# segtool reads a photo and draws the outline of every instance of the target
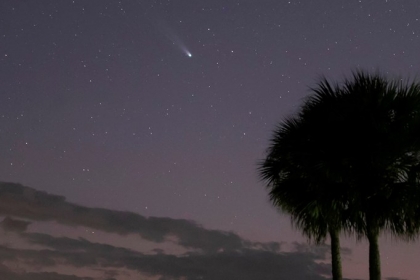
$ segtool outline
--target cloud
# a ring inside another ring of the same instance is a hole
[[[89,277],[80,277],[73,275],[67,275],[61,274],[54,272],[15,272],[10,269],[6,266],[0,264],[0,271],[1,279],[4,280],[94,280],[93,278]]]
[[[253,246],[253,244],[244,240],[239,236],[232,232],[205,229],[200,225],[192,221],[181,219],[174,219],[162,217],[145,217],[132,212],[122,211],[117,211],[101,208],[90,208],[67,202],[64,197],[50,194],[33,189],[19,184],[9,183],[0,183],[0,215],[8,215],[36,221],[55,221],[64,225],[89,227],[98,230],[122,235],[133,234],[138,234],[144,239],[158,243],[165,242],[170,237],[175,237],[178,244],[187,248],[199,249],[208,252],[216,252],[220,250],[229,251],[239,250],[245,247]],[[279,246],[274,243],[266,246],[274,247]]]
[[[204,228],[193,221],[161,217],[145,217],[132,212],[87,207],[68,202],[64,197],[50,194],[14,183],[0,183],[0,215],[6,216],[1,225],[6,231],[12,231],[26,244],[31,245],[29,249],[25,247],[13,248],[7,245],[0,246],[0,263],[22,263],[28,267],[36,268],[38,272],[31,272],[31,278],[25,278],[30,273],[22,274],[9,270],[5,275],[12,275],[11,279],[50,279],[89,280],[97,278],[81,278],[75,275],[54,274],[38,271],[60,267],[70,267],[81,271],[91,270],[103,274],[102,279],[132,279],[125,274],[141,275],[157,277],[161,280],[236,279],[246,280],[257,279],[275,280],[292,279],[301,280],[305,279],[322,280],[330,274],[331,266],[327,261],[329,248],[325,246],[313,247],[294,242],[292,252],[281,251],[281,242],[252,242],[244,239],[235,233]],[[177,255],[167,254],[158,247],[146,253],[102,243],[96,243],[82,238],[76,239],[63,236],[57,237],[47,234],[26,231],[29,224],[37,221],[54,221],[64,225],[89,227],[93,229],[122,235],[135,234],[142,238],[156,243],[175,242],[185,248],[187,253]]]
[[[0,221],[0,227],[7,231],[22,232],[26,231],[28,226],[30,223],[30,222],[14,219],[10,217],[6,217],[1,223]]]
[[[323,263],[317,263],[318,259],[312,253],[304,252],[297,252],[277,253],[270,251],[251,249],[245,249],[239,252],[197,253],[188,253],[181,256],[161,254],[145,254],[132,250],[99,243],[94,243],[84,239],[75,239],[64,237],[54,237],[46,234],[32,233],[24,233],[20,236],[29,242],[47,248],[40,250],[16,249],[0,246],[0,262],[9,261],[17,259],[31,265],[39,267],[52,267],[62,265],[72,266],[78,268],[98,268],[115,270],[121,268],[137,271],[150,276],[157,276],[169,280],[181,279],[190,280],[205,279],[209,280],[224,279],[236,279],[249,280],[253,279],[280,280],[292,279],[301,280],[305,279],[322,280],[327,279],[318,272],[330,271],[330,267]]]

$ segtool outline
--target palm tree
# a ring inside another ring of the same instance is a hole
[[[411,238],[418,230],[418,222],[415,218],[415,211],[418,207],[418,202],[412,199],[418,196],[420,136],[420,85],[415,83],[410,84],[402,81],[390,81],[378,74],[372,75],[362,72],[356,72],[351,80],[346,80],[342,86],[332,86],[324,79],[313,96],[304,105],[305,118],[320,117],[314,125],[325,129],[319,139],[325,140],[323,149],[329,149],[334,151],[328,160],[342,179],[349,183],[348,195],[350,199],[344,203],[348,204],[348,221],[356,232],[361,236],[366,236],[369,242],[369,274],[371,280],[380,280],[380,261],[378,241],[379,233],[383,230],[389,230],[400,237]]]
[[[384,230],[389,230],[394,234],[407,238],[415,236],[420,226],[418,214],[419,205],[420,151],[420,84],[397,81],[390,81],[378,74],[371,75],[361,71],[353,74],[353,80],[347,80],[341,85],[331,85],[325,78],[313,89],[314,94],[305,101],[298,115],[284,122],[275,133],[267,158],[263,163],[260,170],[270,189],[270,196],[275,205],[292,214],[292,220],[297,221],[306,232],[317,228],[312,224],[319,222],[315,219],[309,222],[313,214],[304,211],[313,211],[317,213],[315,208],[302,208],[300,203],[307,203],[318,206],[328,228],[339,230],[353,231],[369,240],[369,274],[371,280],[380,280],[380,261],[378,241],[379,233]],[[299,196],[293,197],[286,192],[287,188],[291,189],[293,185],[302,192],[309,191],[315,201],[311,202],[305,197],[299,203]],[[283,138],[291,138],[290,123],[294,123],[293,139],[287,147]],[[324,213],[335,212],[332,217]]]
[[[341,182],[332,175],[325,172],[326,168],[319,159],[318,150],[313,147],[314,143],[311,134],[314,132],[312,122],[299,115],[287,119],[275,130],[266,159],[261,163],[259,171],[262,178],[270,189],[270,199],[272,203],[283,211],[290,214],[293,225],[302,230],[304,234],[317,243],[324,242],[328,234],[331,240],[332,274],[334,280],[342,280],[342,274],[340,253],[339,234],[342,228],[346,227],[344,215],[345,211],[341,190],[346,189],[340,186]]]

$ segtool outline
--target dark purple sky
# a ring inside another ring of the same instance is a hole
[[[329,269],[324,247],[305,247],[305,238],[291,228],[288,216],[279,214],[271,205],[256,170],[257,162],[263,158],[272,131],[282,118],[296,111],[300,103],[322,74],[337,82],[357,68],[380,71],[393,76],[416,78],[420,73],[420,4],[417,0],[265,1],[188,0],[178,1],[161,1],[57,0],[31,1],[1,0],[0,8],[0,181],[19,183],[28,186],[0,214],[13,217],[3,223],[1,251],[20,259],[1,257],[0,272],[14,279],[91,279],[138,279],[140,273],[146,279],[222,279],[233,279],[251,256],[266,264],[253,261],[247,279],[272,279],[267,271],[285,279],[320,279]],[[381,240],[383,276],[415,280],[420,271],[414,260],[420,257],[420,243],[407,244],[389,237]],[[367,245],[345,238],[344,275],[349,278],[367,279]],[[111,259],[108,264],[89,263],[88,256],[94,259],[110,248],[127,257],[140,254],[148,266],[128,261],[117,264]],[[75,257],[77,263],[56,255],[51,256],[51,263],[31,264],[31,256],[41,257],[39,248],[47,248],[68,256],[78,245],[85,249],[87,255]],[[83,213],[67,222],[68,211],[82,204],[94,218],[88,220]],[[31,200],[50,195],[45,193],[34,195],[35,190],[66,197],[66,202],[55,197],[38,204]],[[130,228],[134,218],[148,220]],[[227,231],[235,232],[233,240],[224,240]],[[197,274],[190,274],[191,263],[197,263]],[[66,209],[50,215],[44,214],[61,207]],[[0,191],[4,200],[10,190],[6,188]],[[144,217],[157,217],[159,226]],[[197,237],[196,245],[182,243]],[[267,248],[268,244],[282,245],[280,249]],[[89,225],[99,219],[107,224]],[[180,258],[181,253],[186,253],[191,260]],[[207,239],[217,243],[205,246]],[[277,262],[276,272],[269,265]],[[135,212],[130,214],[110,210]],[[207,253],[208,246],[216,250]],[[199,267],[200,260],[207,265]]]

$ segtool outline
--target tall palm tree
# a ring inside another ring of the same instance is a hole
[[[352,80],[346,80],[343,85],[332,85],[324,78],[313,91],[313,95],[306,99],[298,115],[283,122],[275,133],[266,159],[260,167],[261,174],[270,189],[271,200],[278,206],[292,215],[292,220],[298,223],[305,233],[311,232],[319,233],[317,219],[310,220],[320,214],[324,221],[319,225],[338,231],[342,229],[352,230],[369,240],[369,274],[371,280],[380,280],[380,262],[378,241],[379,233],[383,230],[388,230],[397,235],[408,238],[416,234],[419,227],[419,220],[416,212],[419,208],[417,197],[419,192],[420,140],[420,85],[413,83],[405,83],[401,81],[390,81],[378,74],[372,75],[361,71],[354,73]],[[291,196],[290,191],[295,186],[295,194]],[[304,197],[303,192],[307,192],[310,198]],[[301,207],[306,203],[313,207]],[[297,192],[297,188],[300,192],[301,201]]]
[[[351,80],[346,80],[342,86],[332,86],[324,79],[313,96],[306,101],[302,114],[311,119],[318,131],[324,128],[320,137],[326,145],[321,148],[335,151],[328,160],[342,179],[349,183],[348,196],[348,220],[355,231],[369,240],[369,274],[371,280],[380,280],[380,261],[378,241],[379,233],[383,230],[388,230],[397,235],[408,238],[418,232],[418,222],[415,218],[415,211],[418,207],[418,202],[412,198],[418,197],[420,134],[420,85],[415,83],[410,84],[401,80],[391,81],[378,74],[370,75],[363,72],[356,72]]]
[[[317,144],[312,140],[319,140],[312,137],[315,131],[311,121],[301,115],[286,119],[275,131],[265,160],[261,162],[259,170],[262,178],[270,189],[270,200],[283,211],[290,214],[293,225],[302,230],[304,234],[317,243],[324,242],[328,234],[331,240],[332,274],[334,280],[342,280],[342,274],[340,253],[339,234],[342,228],[346,228],[345,217],[345,207],[342,190],[347,189],[341,186],[342,182],[333,175],[326,172],[327,168],[320,160],[322,151],[316,148]]]

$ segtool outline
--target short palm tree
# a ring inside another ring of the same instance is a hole
[[[318,151],[311,148],[312,143],[310,137],[312,126],[303,118],[297,117],[286,119],[276,130],[266,158],[260,165],[260,175],[270,189],[270,198],[274,205],[278,207],[283,211],[290,214],[293,225],[302,230],[304,234],[317,243],[324,242],[328,234],[331,240],[332,272],[333,280],[342,280],[342,274],[340,253],[339,234],[345,223],[343,223],[344,208],[340,184],[323,171],[321,162],[310,160],[319,158],[312,154]]]
[[[401,237],[409,238],[416,235],[419,227],[418,206],[420,169],[420,84],[389,80],[378,74],[372,75],[359,71],[354,74],[352,80],[346,80],[343,85],[332,85],[324,79],[313,89],[314,94],[306,100],[297,116],[283,123],[275,133],[267,158],[263,163],[260,170],[270,189],[270,195],[273,202],[292,215],[292,219],[306,232],[320,232],[314,225],[319,223],[314,214],[320,213],[324,220],[320,225],[338,230],[342,229],[351,230],[362,236],[366,236],[369,241],[369,274],[371,280],[380,280],[380,264],[378,240],[379,233],[383,230],[388,230]],[[300,192],[302,197],[290,195],[286,189],[292,189],[293,184]],[[294,129],[299,132],[290,133],[290,124],[294,124]],[[296,138],[287,142],[282,138]],[[306,203],[314,207],[301,207]],[[304,192],[311,196],[308,199]]]

